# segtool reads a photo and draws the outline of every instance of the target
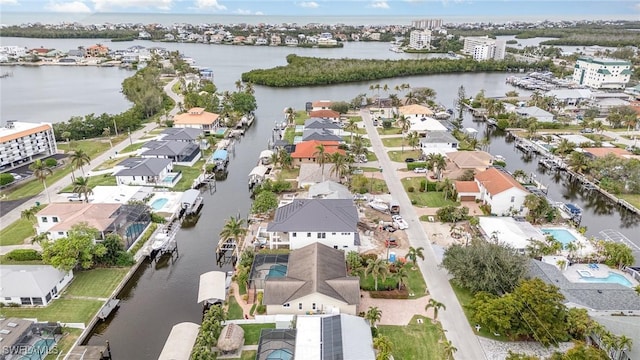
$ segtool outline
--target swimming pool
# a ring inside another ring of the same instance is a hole
[[[169,183],[173,183],[173,182],[176,178],[179,175],[175,174],[169,174],[171,175],[167,175],[163,180],[163,182]]]
[[[622,275],[613,272],[609,272],[608,276],[603,278],[599,277],[582,277],[581,282],[600,283],[610,283],[619,284],[627,287],[631,287],[634,285],[627,278]]]
[[[126,236],[129,238],[133,238],[133,239],[137,238],[140,234],[145,229],[146,225],[142,223],[134,223],[130,225],[129,225],[126,230]]]
[[[553,236],[554,238],[562,244],[564,248],[570,243],[576,241],[577,239],[572,233],[565,229],[542,229],[542,233]]]
[[[287,269],[287,265],[277,264],[272,266],[271,266],[267,275],[267,278],[276,278],[285,277],[286,275]]]
[[[228,128],[226,127],[222,127],[218,128],[215,132],[215,135],[220,135],[220,136],[225,134]]]
[[[164,207],[169,200],[166,198],[157,198],[151,203],[151,207],[155,210],[157,211]]]
[[[55,339],[42,339],[37,341],[36,341],[28,351],[27,354],[21,357],[20,360],[34,360],[43,359],[48,354],[49,350],[53,347],[55,343]]]
[[[293,359],[293,355],[291,351],[287,349],[279,349],[272,351],[266,358],[266,360],[289,360]]]

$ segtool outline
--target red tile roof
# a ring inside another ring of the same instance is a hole
[[[623,157],[623,155],[630,155],[631,153],[624,149],[616,148],[583,148],[584,151],[597,157],[604,157],[609,154],[613,154],[617,156],[618,157]]]
[[[456,191],[459,193],[477,193],[480,191],[478,185],[475,181],[456,181],[455,184]]]
[[[486,170],[475,175],[475,179],[480,182],[490,195],[495,195],[515,187],[524,191],[526,191],[523,186],[512,177],[508,174],[495,168],[490,168]]]
[[[345,151],[338,148],[339,143],[336,141],[325,141],[312,140],[300,142],[296,146],[296,150],[291,154],[292,158],[315,158],[317,150],[316,147],[321,144],[324,145],[325,150],[325,154],[331,154],[337,152],[345,154]]]
[[[333,104],[332,103],[331,101],[316,101],[312,103],[313,108],[314,107],[329,107]]]
[[[311,111],[309,115],[310,115],[311,118],[338,118],[340,117],[340,113],[332,110],[318,110],[316,111]]]

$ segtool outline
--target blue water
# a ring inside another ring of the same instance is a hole
[[[55,343],[55,339],[43,339],[35,342],[33,346],[29,349],[28,354],[21,357],[20,360],[37,360],[45,358],[50,349],[52,348]]]
[[[218,128],[215,133],[217,135],[224,135],[226,133],[227,129],[226,127],[220,127],[222,128]]]
[[[151,207],[156,211],[161,209],[168,201],[168,199],[166,198],[158,198],[152,202]]]
[[[279,350],[275,350],[268,355],[266,359],[267,360],[289,360],[293,359],[293,355],[290,350],[284,349],[277,349]]]
[[[567,248],[566,247],[568,244],[577,240],[568,230],[560,229],[542,229],[542,233],[550,235],[553,236],[556,240],[562,243],[563,247]]]
[[[286,276],[287,269],[286,265],[277,264],[270,267],[267,277],[268,278],[277,278]]]
[[[126,236],[129,238],[136,238],[144,229],[146,227],[145,224],[139,223],[134,223],[130,225],[129,225],[126,230]]]
[[[166,176],[163,180],[163,182],[172,183],[175,179],[177,175],[170,175]]]
[[[622,275],[613,272],[609,272],[608,276],[604,278],[594,277],[584,277],[580,280],[583,282],[598,283],[613,283],[622,285],[628,287],[632,287],[633,285],[627,278]]]

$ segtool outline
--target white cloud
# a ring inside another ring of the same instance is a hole
[[[635,10],[640,11],[640,2],[639,2],[635,4]],[[1,0],[0,2],[1,4]]]
[[[111,11],[120,9],[133,8],[151,9],[166,10],[170,10],[173,0],[92,0],[96,11]]]
[[[76,13],[88,13],[92,12],[90,8],[87,5],[80,1],[74,1],[70,2],[59,3],[51,2],[45,6],[46,9],[53,12]]]
[[[0,5],[18,5],[18,1],[16,0],[0,0]]]
[[[217,0],[196,0],[195,3],[195,7],[198,9],[202,9],[221,10],[227,10],[226,6],[219,4]]]
[[[260,11],[258,11],[254,14],[256,15],[260,15],[258,16],[264,15],[264,13]]]
[[[384,0],[382,1],[374,1],[368,6],[372,8],[385,9],[389,9],[390,7],[386,0],[385,2]]]
[[[305,8],[318,8],[319,6],[319,4],[317,2],[313,1],[307,1],[309,2],[304,2],[298,3],[299,6]]]
[[[252,14],[251,10],[245,9],[236,9],[234,13],[242,15],[250,15]]]

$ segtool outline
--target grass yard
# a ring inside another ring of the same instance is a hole
[[[395,359],[410,359],[433,360],[440,360],[445,359],[443,348],[439,340],[445,337],[443,330],[437,324],[433,324],[430,319],[426,317],[415,315],[407,326],[402,326],[378,325],[379,334],[388,337],[392,344],[392,354]],[[419,319],[423,319],[421,325],[416,321]]]
[[[40,260],[20,261],[12,260],[8,260],[6,259],[6,255],[0,255],[0,264],[5,265],[44,265],[44,263]]]
[[[100,175],[89,177],[89,187],[93,189],[94,187],[99,186],[116,186],[117,184],[116,177],[111,175],[103,174],[105,175]],[[74,185],[70,185],[59,191],[62,193],[69,193],[73,192]]]
[[[275,328],[275,323],[266,323],[264,324],[245,324],[239,325],[244,329],[245,345],[257,345],[259,341],[260,335],[262,329],[271,329]]]
[[[229,297],[228,309],[227,313],[228,315],[228,319],[232,320],[233,319],[243,319],[244,317],[243,309],[242,308],[238,303],[234,295]]]
[[[300,169],[299,167],[293,167],[288,169],[284,168],[281,169],[278,175],[278,177],[282,176],[283,179],[291,179],[295,180],[299,175]]]
[[[408,141],[402,137],[393,137],[389,138],[385,138],[381,139],[384,146],[387,147],[399,147],[403,146],[403,145],[409,149],[410,147]]]
[[[298,125],[304,125],[305,121],[310,118],[306,111],[302,110],[295,112],[295,124]]]
[[[72,347],[75,342],[81,334],[83,330],[74,328],[63,328],[63,332],[62,337],[58,342],[55,347],[57,351],[51,351],[45,358],[45,360],[55,360],[58,358],[58,354],[66,354]]]
[[[380,172],[380,169],[375,167],[357,167],[355,168],[360,169],[364,172]]]
[[[410,177],[408,178],[403,178],[402,181],[404,188],[413,204],[417,206],[426,207],[438,208],[446,206],[458,206],[461,204],[448,199],[444,199],[444,192],[437,192],[433,191],[427,192],[420,192],[420,182],[425,179],[422,177]],[[409,193],[408,189],[409,187],[413,187],[414,191]]]
[[[121,151],[118,153],[126,153],[136,151],[142,148],[145,143],[141,142],[142,143],[135,143],[131,144],[126,147]]]
[[[637,208],[640,208],[640,194],[621,194],[617,196],[631,204]]]
[[[397,135],[402,134],[402,129],[400,128],[396,128],[394,127],[387,129],[380,127],[378,127],[377,130],[379,135]]]
[[[203,158],[194,164],[193,167],[182,166],[176,165],[173,166],[173,172],[182,171],[182,177],[180,181],[172,189],[172,191],[185,191],[191,188],[194,180],[202,173],[201,169],[204,163]]]
[[[469,290],[457,286],[453,283],[451,283],[452,288],[469,322],[472,327],[477,324],[471,322],[470,317],[470,312],[466,306],[472,301],[473,296]],[[489,332],[487,328],[481,327],[480,331],[475,333],[481,336],[492,339],[502,341],[506,341],[507,339],[502,337],[496,336],[493,333]]]
[[[104,170],[112,168],[125,159],[127,158],[125,157],[121,157],[115,158],[116,157],[113,158],[108,160],[104,162],[98,166],[91,170],[95,171]]]
[[[296,136],[295,129],[294,127],[287,127],[285,130],[283,137],[283,140],[287,141],[288,143],[293,144],[295,136]]]
[[[406,264],[409,279],[407,285],[409,293],[414,295],[408,297],[411,299],[419,298],[426,295],[427,291],[425,283],[420,270],[417,267],[414,271],[412,268],[412,264]],[[384,282],[380,277],[378,280],[378,290],[389,289],[397,289],[397,281],[393,276],[389,276]],[[360,288],[368,290],[373,290],[375,284],[372,276],[366,276],[368,277],[360,276]]]
[[[31,221],[22,218],[15,221],[7,226],[3,227],[0,231],[0,246],[12,245],[16,245],[23,244],[27,238],[35,235],[35,229]]]
[[[64,292],[64,295],[95,297],[106,298],[110,296],[113,291],[122,280],[129,270],[128,266],[127,268],[100,268],[76,272],[74,275],[74,279]]]
[[[377,161],[378,159],[375,153],[371,151],[367,153],[366,158],[367,156],[367,161]]]
[[[68,299],[62,298],[54,301],[46,307],[31,308],[23,307],[5,307],[0,310],[1,317],[36,318],[40,321],[44,321],[78,323],[83,323],[87,324],[91,319],[99,310],[104,302],[94,300],[74,299]]]
[[[400,151],[389,151],[388,154],[390,158],[391,161],[399,162],[403,162],[408,158],[418,159],[421,155],[421,151],[417,150],[405,150],[404,152]]]
[[[256,358],[257,352],[256,350],[243,350],[241,354],[240,360],[253,360]]]

